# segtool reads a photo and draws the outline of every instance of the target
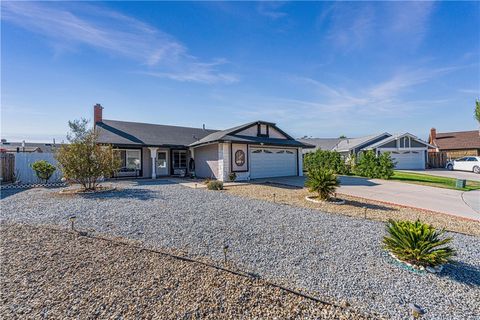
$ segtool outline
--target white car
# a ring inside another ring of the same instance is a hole
[[[457,159],[456,159],[447,163],[446,168],[449,170],[453,170],[468,171],[480,174],[480,157],[476,156],[466,156],[468,157],[464,157]]]

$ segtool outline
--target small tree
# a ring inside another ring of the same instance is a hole
[[[333,171],[322,168],[311,168],[308,172],[306,184],[310,192],[316,192],[321,200],[328,200],[333,193],[335,193],[336,188],[339,186],[339,181],[337,177]]]
[[[474,112],[476,120],[479,122],[480,125],[480,99],[476,99],[475,114]]]
[[[31,166],[31,167],[35,172],[37,177],[47,183],[48,181],[56,170],[55,166],[54,166],[45,160],[41,160],[34,162]]]
[[[93,129],[88,129],[87,125],[88,121],[84,119],[69,122],[70,132],[67,137],[71,144],[62,145],[57,152],[56,156],[65,177],[82,185],[84,190],[95,190],[98,185],[99,180],[103,177],[109,177],[116,171],[120,169],[121,164],[121,160],[115,153],[111,145],[99,145],[97,132]]]
[[[308,171],[315,168],[322,168],[328,170],[332,170],[336,174],[348,174],[348,169],[343,158],[342,158],[341,154],[335,151],[321,150],[319,149],[312,153],[308,153],[305,155],[304,164],[306,170]]]
[[[355,174],[365,177],[370,178],[374,178],[389,179],[394,173],[395,164],[392,160],[389,152],[382,153],[377,157],[373,150],[369,150],[360,154],[360,159],[358,163],[355,168]]]
[[[379,178],[384,179],[389,179],[393,176],[395,164],[391,158],[391,157],[389,152],[385,152],[380,154],[378,158],[378,165],[379,165],[377,173]]]

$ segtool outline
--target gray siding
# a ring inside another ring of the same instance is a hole
[[[397,147],[397,143],[396,140],[392,140],[394,141],[391,141],[383,145],[379,146],[381,148],[395,148]]]
[[[195,171],[197,177],[204,178],[209,178],[213,177],[217,178],[218,174],[218,144],[209,145],[200,147],[194,149]]]
[[[426,147],[426,145],[425,144],[413,139],[411,141],[411,147]]]

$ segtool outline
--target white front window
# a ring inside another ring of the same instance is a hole
[[[121,168],[123,169],[136,170],[140,170],[141,168],[141,150],[127,149],[118,149],[115,151],[117,151],[120,157],[121,161]]]

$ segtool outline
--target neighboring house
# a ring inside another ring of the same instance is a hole
[[[428,158],[427,150],[431,145],[415,136],[408,133],[393,135],[386,132],[384,133],[371,135],[357,138],[319,139],[314,138],[304,139],[299,139],[301,142],[315,145],[317,149],[328,150],[333,150],[338,152],[346,158],[354,155],[357,156],[363,151],[372,150],[378,155],[381,153],[388,152],[390,153],[393,161],[396,162],[396,169],[425,169]]]
[[[442,152],[446,153],[448,159],[454,159],[466,156],[480,156],[480,131],[476,130],[466,131],[437,133],[435,128],[430,129],[429,143],[435,147],[429,151],[432,152]]]
[[[51,143],[38,143],[24,142],[26,141],[20,142],[9,142],[5,139],[1,139],[0,146],[0,151],[10,153],[19,153],[23,152],[28,153],[53,153],[56,147],[60,146],[59,144]]]
[[[195,172],[196,177],[205,178],[213,178],[224,181],[228,180],[228,176],[231,172],[235,172],[238,180],[245,180],[269,177],[302,175],[302,149],[312,147],[294,139],[271,122],[259,121],[252,122],[225,130],[210,130],[206,129],[120,121],[103,119],[103,107],[98,104],[94,106],[94,122],[99,135],[99,143],[110,144],[119,151],[122,158],[122,171],[124,176],[132,175],[153,178],[172,175],[182,175]]]

